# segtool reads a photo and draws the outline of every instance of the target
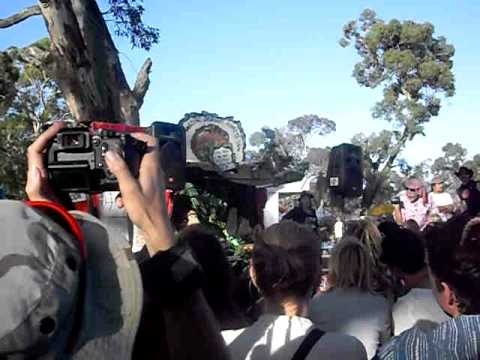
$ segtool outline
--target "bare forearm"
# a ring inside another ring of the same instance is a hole
[[[400,207],[396,206],[395,206],[393,214],[394,219],[397,224],[403,224],[404,222]]]
[[[154,220],[151,225],[145,231],[145,240],[148,251],[150,256],[154,255],[159,251],[165,251],[174,246],[176,242],[171,224],[165,209],[165,214]]]

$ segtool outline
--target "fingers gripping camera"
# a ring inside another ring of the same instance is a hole
[[[55,189],[65,192],[85,192],[92,193],[117,190],[118,186],[116,178],[109,171],[105,161],[105,154],[109,149],[117,152],[124,157],[133,175],[137,176],[141,159],[146,150],[146,144],[132,137],[126,132],[116,131],[115,125],[110,124],[105,128],[94,126],[87,127],[83,126],[62,129],[57,135],[51,144],[46,155],[46,162],[50,182]]]
[[[45,161],[49,177],[49,182],[57,191],[68,192],[95,193],[118,190],[118,184],[116,178],[109,171],[105,161],[105,155],[107,151],[112,150],[118,152],[126,161],[132,174],[137,178],[141,160],[146,150],[146,144],[128,134],[136,132],[148,132],[158,140],[160,151],[161,165],[165,174],[165,181],[167,189],[176,191],[183,189],[186,179],[186,147],[185,130],[181,125],[159,122],[155,122],[148,128],[119,124],[92,122],[89,126],[79,125],[62,129],[57,135],[47,150]]]

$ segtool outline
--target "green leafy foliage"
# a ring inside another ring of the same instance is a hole
[[[159,31],[157,28],[149,26],[143,23],[142,17],[145,10],[143,6],[142,7],[143,0],[109,0],[110,7],[107,12],[104,13],[107,19],[113,22],[115,35],[128,38],[133,47],[141,48],[149,51],[153,45],[158,43],[159,39]]]
[[[0,155],[2,159],[0,162],[0,188],[2,188],[7,198],[20,199],[24,199],[25,195],[24,188],[25,188],[27,164],[26,163],[26,154],[27,148],[31,142],[33,135],[31,128],[27,122],[23,121],[18,121],[14,119],[8,119],[10,120],[0,121]]]
[[[287,127],[288,131],[305,136],[312,134],[321,135],[326,135],[335,131],[336,131],[336,123],[333,121],[325,117],[320,117],[316,115],[311,114],[309,115],[304,115],[296,118],[289,121]]]
[[[36,59],[35,54],[47,48],[49,43],[49,39],[43,39],[23,49],[15,48],[10,48],[5,54],[10,56],[19,75],[16,82],[12,84],[15,94],[3,115],[0,115],[0,120],[13,119],[20,120],[30,124],[34,132],[37,133],[43,124],[61,117],[68,112],[61,92],[57,84],[50,76],[47,70],[48,69],[47,58],[41,57]]]
[[[237,273],[243,272],[247,268],[248,264],[249,256],[245,250],[245,242],[239,237],[234,236],[228,233],[227,228],[227,222],[228,214],[227,203],[218,196],[212,193],[200,189],[193,184],[187,183],[182,193],[189,197],[192,207],[201,223],[208,227],[215,229],[216,233],[220,235],[222,241],[225,245],[228,258],[231,265]]]
[[[378,18],[373,10],[368,9],[363,11],[358,20],[348,22],[344,27],[340,46],[345,47],[353,44],[361,59],[354,67],[353,76],[360,85],[371,88],[383,87],[383,98],[373,106],[372,113],[373,118],[386,120],[391,123],[391,129],[369,135],[356,135],[351,141],[363,147],[366,186],[363,195],[362,206],[368,208],[377,201],[383,201],[395,186],[396,180],[391,182],[391,177],[401,177],[403,162],[396,160],[408,142],[418,135],[424,135],[424,125],[439,114],[442,98],[453,96],[455,92],[454,76],[452,71],[454,48],[443,36],[434,37],[434,26],[428,22],[422,23],[393,19],[387,22]],[[409,172],[420,170],[411,168]],[[398,172],[395,176],[394,167]]]
[[[42,126],[47,122],[61,117],[67,113],[65,103],[56,82],[51,79],[46,70],[47,66],[42,61],[34,56],[38,51],[48,47],[48,39],[43,39],[24,49],[11,48],[6,52],[0,53],[0,59],[10,59],[0,63],[0,73],[8,72],[16,74],[8,80],[10,93],[7,99],[2,99],[0,115],[0,152],[2,159],[0,163],[0,185],[4,190],[8,198],[23,198],[26,175],[26,151],[28,146],[39,132]]]
[[[397,127],[408,127],[410,138],[423,132],[423,124],[429,121],[432,116],[437,116],[441,104],[440,96],[453,96],[455,91],[454,78],[452,70],[453,63],[454,47],[446,41],[445,37],[434,37],[434,26],[429,23],[418,23],[411,21],[401,21],[394,19],[386,23],[377,17],[373,10],[365,10],[361,15],[358,21],[352,21],[345,25],[341,45],[345,47],[353,43],[358,53],[361,57],[361,61],[355,65],[353,75],[360,85],[373,88],[382,85],[384,96],[374,107],[373,116],[394,122]]]
[[[308,138],[312,135],[325,135],[336,131],[336,124],[333,120],[315,115],[303,115],[287,122],[286,127],[276,128],[264,127],[250,136],[249,143],[257,149],[248,153],[250,160],[259,161],[269,159],[273,167],[277,172],[286,168],[290,168],[303,173],[308,169],[311,162],[315,162],[314,156],[318,155],[322,156],[317,165],[324,162],[324,153],[313,151],[307,144]]]
[[[447,190],[453,193],[456,188],[460,185],[459,181],[454,173],[461,166],[466,166],[472,169],[477,177],[480,175],[480,154],[476,154],[469,158],[467,151],[461,144],[449,142],[442,147],[443,155],[434,160],[431,166],[431,173],[435,176],[440,176],[447,184]]]
[[[0,112],[0,116],[6,112],[16,95],[15,86],[16,81],[18,80],[20,75],[18,70],[16,66],[15,68],[14,61],[9,54],[4,52],[0,52]]]

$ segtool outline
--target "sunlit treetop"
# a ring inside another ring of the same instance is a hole
[[[373,10],[368,9],[363,11],[358,20],[349,22],[344,26],[342,39],[340,41],[341,46],[346,47],[350,45],[354,46],[361,58],[354,68],[353,75],[360,85],[372,88],[383,85],[383,99],[374,106],[372,116],[394,122],[397,127],[407,128],[410,139],[417,134],[423,134],[423,124],[429,121],[432,116],[438,116],[442,96],[448,97],[453,96],[455,91],[454,76],[452,71],[453,63],[454,47],[442,36],[434,37],[434,26],[429,23],[418,23],[411,21],[401,21],[394,19],[386,22],[378,18]]]

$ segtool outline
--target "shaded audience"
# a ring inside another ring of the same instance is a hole
[[[457,189],[457,193],[459,197],[465,205],[465,212],[472,216],[477,215],[480,211],[480,191],[477,183],[473,178],[474,174],[473,170],[465,166],[461,166],[455,174],[461,182],[461,186]]]
[[[240,328],[247,325],[246,321],[235,302],[233,297],[233,293],[235,285],[235,280],[232,269],[224,252],[224,250],[217,236],[211,231],[202,225],[198,224],[188,226],[181,231],[178,235],[178,240],[180,244],[189,246],[195,259],[201,267],[204,277],[202,284],[202,290],[207,301],[218,321],[222,330]]]
[[[366,247],[355,238],[344,238],[335,246],[330,259],[328,276],[330,288],[327,292],[316,295],[310,303],[309,312],[309,318],[321,329],[325,331],[336,331],[354,336],[362,342],[367,352],[368,358],[372,358],[375,354],[378,347],[385,343],[390,337],[391,331],[391,307],[386,298],[375,292],[372,274],[373,270],[373,263]]]
[[[379,353],[379,359],[480,359],[480,219],[476,218],[467,223],[468,217],[462,217],[430,229],[426,235],[427,263],[432,281],[434,296],[444,311],[453,317],[432,330],[426,330],[415,327],[404,332],[390,341]]]
[[[310,337],[313,326],[312,322],[306,318],[309,300],[313,290],[317,288],[320,277],[321,263],[319,238],[314,233],[291,221],[286,220],[272,226],[263,232],[257,234],[250,269],[252,279],[264,298],[264,312],[256,322],[246,329],[221,332],[234,359],[291,359],[306,338]],[[313,343],[306,359],[365,359],[366,355],[362,344],[355,338],[339,333],[327,332]]]
[[[431,283],[429,278],[425,260],[425,250],[422,239],[419,234],[399,226],[393,223],[382,223],[380,229],[384,235],[382,246],[382,255],[381,259],[401,281],[407,293],[399,298],[394,305],[392,311],[394,335],[398,335],[405,330],[410,328],[416,325],[425,329],[433,328],[444,321],[449,320],[435,300],[431,290]]]

